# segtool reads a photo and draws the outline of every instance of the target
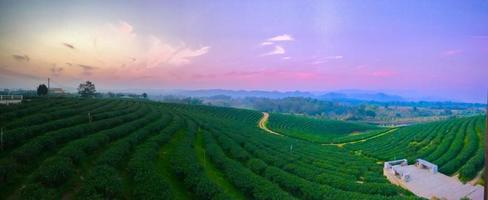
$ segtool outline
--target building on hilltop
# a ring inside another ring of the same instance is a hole
[[[403,181],[408,182],[410,178],[409,174],[401,168],[408,165],[408,161],[406,159],[402,159],[400,160],[388,161],[384,163],[384,175],[388,177],[392,176],[395,177],[396,177]]]
[[[23,95],[0,95],[0,104],[4,104],[6,105],[13,104],[17,104],[22,102],[23,100]]]
[[[416,195],[428,199],[437,198],[449,200],[458,200],[466,197],[475,200],[482,200],[484,196],[484,188],[479,185],[474,185],[467,183],[463,183],[456,178],[445,175],[438,171],[438,166],[428,161],[421,159],[416,159],[415,164],[409,165],[407,159],[402,159],[400,160],[388,161],[384,163],[383,173],[391,183],[397,185],[410,191]]]
[[[419,168],[425,169],[426,168],[428,169],[434,174],[438,172],[438,166],[432,163],[422,159],[416,159],[416,161],[415,166]]]

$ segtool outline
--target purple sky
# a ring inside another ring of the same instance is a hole
[[[356,89],[385,91],[412,97],[422,97],[471,102],[485,102],[488,81],[488,1],[337,1],[80,1],[0,1],[0,87],[11,88],[33,88],[50,76],[56,86],[72,91],[81,80],[92,80],[102,89],[150,88],[155,89],[207,89],[211,88],[234,89],[283,90],[327,90]]]

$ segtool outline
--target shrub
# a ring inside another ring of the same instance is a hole
[[[58,186],[66,181],[74,172],[74,166],[68,158],[60,157],[54,157],[48,159],[43,163],[39,169],[38,174],[38,180],[44,185],[48,187],[54,187]]]
[[[120,197],[123,192],[122,182],[122,178],[118,174],[117,170],[111,167],[105,165],[103,166],[97,166],[91,169],[89,174],[86,179],[86,183],[81,189],[78,195],[77,195],[79,199],[115,199],[118,197]]]

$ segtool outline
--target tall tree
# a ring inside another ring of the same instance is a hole
[[[37,89],[37,95],[40,96],[44,96],[48,94],[48,89],[46,85],[44,84],[40,84]]]
[[[83,97],[91,97],[95,96],[96,91],[95,86],[92,82],[88,81],[84,82],[86,83],[81,83],[78,88],[78,93]]]

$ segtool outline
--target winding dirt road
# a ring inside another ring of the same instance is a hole
[[[380,133],[376,135],[366,138],[352,141],[340,143],[325,143],[321,145],[332,145],[340,147],[343,147],[344,145],[358,143],[365,142],[371,139],[375,139],[374,138],[380,137],[386,134],[392,133],[397,130],[397,128],[393,128],[393,129],[388,130],[382,133]]]
[[[371,139],[373,139],[388,134],[395,132],[397,129],[398,128],[394,128],[384,132],[367,138],[361,139],[356,140],[342,143],[323,143],[320,145],[330,145],[334,146],[341,147],[341,148],[348,144],[351,144],[365,142]],[[269,133],[281,136],[285,136],[285,135],[278,133],[268,128],[266,125],[269,119],[269,113],[265,112],[262,112],[263,116],[259,121],[258,123],[258,127]]]
[[[263,113],[263,117],[260,120],[258,124],[258,127],[269,133],[281,136],[283,136],[282,134],[275,132],[267,128],[266,125],[269,118],[269,113],[265,112],[261,112]]]

